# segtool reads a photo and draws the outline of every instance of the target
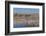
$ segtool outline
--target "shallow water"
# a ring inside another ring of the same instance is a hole
[[[24,27],[27,26],[23,23],[24,24],[14,24],[14,28]]]

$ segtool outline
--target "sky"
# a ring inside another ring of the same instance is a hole
[[[21,14],[19,13],[24,14],[28,14],[35,13],[39,13],[39,8],[13,8],[14,15],[16,13]]]

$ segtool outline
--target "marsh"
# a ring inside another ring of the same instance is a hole
[[[37,9],[36,10],[34,9],[30,10],[32,9],[26,8],[28,9],[24,8],[19,8],[21,9],[18,8],[16,9],[14,9],[14,17],[13,15],[14,20],[13,18],[14,23],[12,24],[14,24],[14,28],[27,27],[39,27],[39,13]],[[15,12],[16,12],[16,13],[15,14]]]

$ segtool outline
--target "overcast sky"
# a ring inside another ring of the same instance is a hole
[[[14,15],[15,13],[19,13],[20,15],[20,13],[25,14],[37,13],[39,13],[39,8],[13,8]]]

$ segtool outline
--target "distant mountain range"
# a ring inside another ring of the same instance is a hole
[[[35,14],[39,15],[39,13],[23,13],[25,14],[21,13],[14,13],[14,15],[35,15]]]

